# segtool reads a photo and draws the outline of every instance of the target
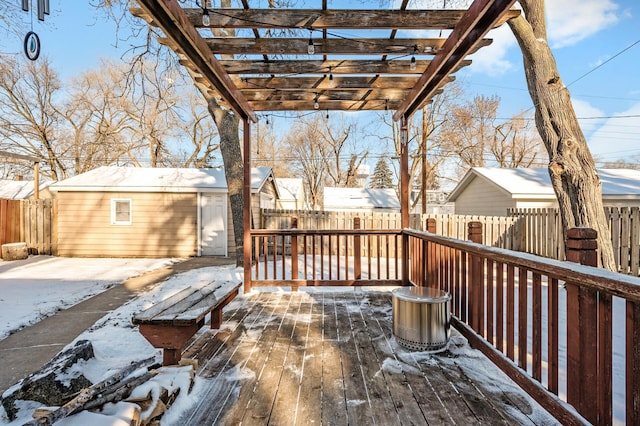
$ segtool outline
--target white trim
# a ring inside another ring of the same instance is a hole
[[[202,235],[201,237],[202,232],[201,228],[202,224],[202,212],[201,214],[202,207],[202,192],[197,192],[197,210],[196,215],[197,219],[196,223],[197,243],[197,257],[202,257]]]
[[[111,198],[110,203],[110,207],[111,212],[110,217],[110,225],[131,225],[132,223],[133,208],[132,203],[132,199],[128,198]],[[117,220],[117,214],[116,207],[117,203],[121,203],[123,202],[127,202],[129,206],[129,220],[127,221]]]
[[[228,189],[226,187],[222,188],[210,188],[188,187],[152,187],[144,186],[138,187],[116,186],[67,186],[58,185],[49,188],[53,191],[62,192],[68,191],[79,192],[135,192],[168,193],[189,193],[200,192],[223,193],[228,193]]]

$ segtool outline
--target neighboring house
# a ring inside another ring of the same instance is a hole
[[[279,196],[276,208],[292,210],[297,210],[306,209],[307,205],[305,199],[305,194],[303,182],[302,178],[276,178],[276,183],[278,190]]]
[[[454,214],[454,203],[448,201],[448,193],[440,190],[426,190],[427,206],[426,214]],[[420,197],[420,189],[412,191],[411,196],[411,201],[414,206],[412,210],[412,214],[422,214],[422,200],[420,199],[414,204],[415,200]]]
[[[400,205],[395,189],[350,188],[324,187],[324,210],[329,211],[352,210],[386,212],[400,212]]]
[[[558,208],[558,203],[550,179],[547,168],[471,168],[449,195],[449,201],[455,202],[455,213],[467,215],[505,216],[508,208]],[[640,170],[628,169],[597,169],[602,183],[603,200],[604,206],[640,206]]]
[[[33,180],[10,180],[0,179],[0,199],[4,199],[21,200],[34,198],[35,185]],[[51,182],[45,182],[40,184],[39,191],[39,198],[51,198],[51,194],[48,188]]]
[[[94,257],[181,257],[207,255],[226,256],[235,252],[235,244],[231,212],[226,181],[223,168],[198,169],[170,168],[101,167],[51,185],[51,190],[57,192],[58,206],[58,255],[63,256]],[[252,168],[252,216],[258,221],[260,204],[270,202],[274,208],[278,193],[271,168]]]

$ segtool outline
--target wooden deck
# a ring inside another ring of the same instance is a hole
[[[397,345],[392,333],[391,293],[365,291],[325,292],[254,292],[236,299],[225,312],[223,329],[216,334],[210,330],[201,332],[183,356],[199,359],[199,376],[205,378],[195,389],[198,401],[179,423],[188,425],[221,424],[258,424],[291,425],[326,424],[339,425],[356,424],[405,425],[440,424],[551,424],[558,423],[543,410],[477,351],[471,350],[461,336],[454,332],[448,350],[439,354],[408,351]]]

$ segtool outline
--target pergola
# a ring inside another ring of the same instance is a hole
[[[320,9],[251,9],[248,0],[241,0],[243,9],[217,8],[184,8],[175,0],[139,0],[140,8],[132,9],[132,13],[162,30],[167,37],[160,40],[175,52],[196,83],[203,85],[224,106],[234,111],[244,122],[244,242],[245,266],[251,263],[250,219],[250,121],[257,121],[256,111],[343,110],[348,111],[394,110],[393,119],[401,122],[400,195],[403,229],[409,225],[408,139],[407,118],[426,104],[453,78],[452,74],[471,63],[466,57],[492,42],[484,37],[487,32],[520,13],[510,8],[516,0],[475,0],[467,10],[434,9],[430,10],[409,9],[409,0],[403,0],[397,9],[328,9],[327,0],[322,0]],[[438,30],[449,32],[448,37],[428,38],[398,38],[400,30]],[[339,31],[357,30],[358,37],[343,37]]]

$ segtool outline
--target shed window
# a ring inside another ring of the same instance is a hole
[[[132,221],[132,203],[131,199],[111,199],[111,224],[116,225],[131,225]]]

